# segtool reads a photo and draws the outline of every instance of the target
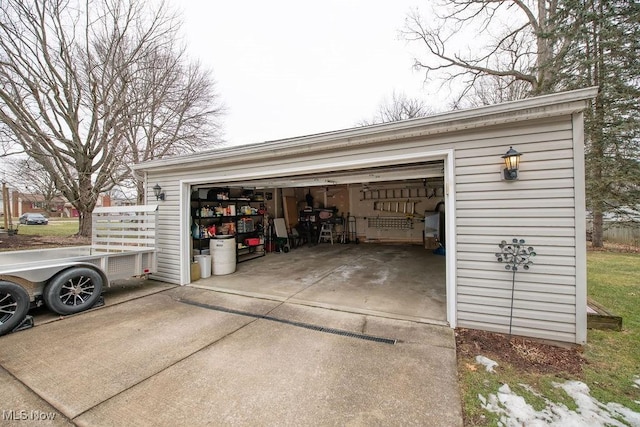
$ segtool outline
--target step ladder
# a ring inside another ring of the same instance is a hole
[[[380,200],[374,201],[373,207],[374,211],[396,213],[414,217],[424,217],[416,212],[416,204],[420,202],[420,200],[414,200],[408,199],[403,201],[395,200]]]
[[[329,223],[323,223],[320,230],[318,242],[319,243],[324,240],[328,240],[332,245],[333,243],[333,232],[332,228],[333,224]]]

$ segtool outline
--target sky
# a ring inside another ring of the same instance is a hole
[[[413,0],[326,0],[322,1],[286,0],[265,1],[247,0],[241,2],[206,0],[169,0],[172,7],[181,12],[184,23],[183,30],[189,55],[211,70],[219,93],[227,109],[223,122],[227,145],[237,145],[274,140],[354,127],[359,121],[372,118],[378,106],[396,92],[423,99],[432,106],[434,93],[423,86],[424,73],[412,70],[413,58],[422,49],[419,45],[407,42],[399,35],[406,17],[421,2]]]

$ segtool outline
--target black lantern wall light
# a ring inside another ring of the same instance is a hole
[[[154,194],[156,198],[156,200],[159,200],[164,201],[165,199],[165,194],[166,193],[162,192],[162,189],[159,184],[157,184],[153,187]]]
[[[521,154],[511,147],[502,157],[504,160],[505,167],[503,171],[504,175],[504,179],[508,181],[513,181],[518,179],[518,171],[520,162],[520,158]]]

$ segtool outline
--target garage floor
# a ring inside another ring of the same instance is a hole
[[[306,246],[294,249],[288,253],[271,253],[263,257],[239,264],[236,273],[224,276],[213,276],[193,282],[192,286],[224,292],[298,304],[390,318],[437,324],[446,324],[446,286],[445,257],[436,255],[420,246],[371,244],[347,245],[322,243],[314,246]]]

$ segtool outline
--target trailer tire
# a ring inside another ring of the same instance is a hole
[[[74,267],[60,273],[51,280],[44,289],[43,296],[45,302],[48,308],[57,313],[63,315],[74,314],[91,308],[97,301],[100,297],[103,285],[103,278],[98,272],[90,268],[84,267]]]
[[[0,281],[0,336],[10,332],[24,320],[29,310],[30,306],[29,294],[24,288],[14,283],[6,281]]]

